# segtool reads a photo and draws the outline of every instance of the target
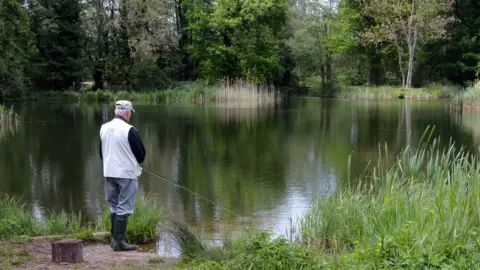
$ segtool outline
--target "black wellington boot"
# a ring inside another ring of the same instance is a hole
[[[114,239],[113,250],[116,251],[131,251],[136,250],[136,246],[128,244],[125,240],[125,238],[127,227],[128,219],[128,215],[116,215],[115,217],[114,234]]]
[[[115,218],[116,214],[115,213],[111,213],[110,218],[111,216],[111,243],[110,245],[113,249],[114,239],[114,230]]]

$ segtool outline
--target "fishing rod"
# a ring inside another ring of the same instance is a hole
[[[213,204],[220,207],[226,211],[236,216],[237,217],[241,217],[240,215],[224,207],[218,203],[215,202],[205,197],[186,188],[174,182],[147,169],[143,168],[141,168],[145,171],[156,177],[161,179],[172,184],[177,187],[181,188],[187,191],[188,192],[193,194]]]

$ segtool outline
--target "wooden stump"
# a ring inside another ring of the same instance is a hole
[[[82,240],[68,239],[57,241],[51,244],[52,248],[52,261],[58,263],[60,262],[77,263],[83,262],[83,244]]]

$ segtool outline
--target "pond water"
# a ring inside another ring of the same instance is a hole
[[[351,155],[351,174],[353,178],[363,171],[368,162],[376,157],[379,143],[387,143],[390,154],[394,155],[407,145],[417,143],[428,126],[435,126],[435,133],[445,144],[451,139],[477,153],[480,131],[477,114],[453,112],[445,101],[355,101],[300,98],[287,100],[274,107],[267,108],[229,107],[204,104],[192,105],[170,105],[146,103],[133,103],[136,111],[131,123],[139,130],[147,150],[146,163],[142,166],[218,203],[243,217],[238,218],[224,210],[144,171],[139,182],[140,195],[149,194],[158,198],[172,216],[186,221],[208,241],[220,240],[225,232],[242,231],[245,225],[261,228],[272,228],[276,234],[283,234],[290,225],[290,218],[295,219],[307,209],[311,200],[341,190],[347,180],[347,159]],[[96,218],[104,202],[102,169],[97,150],[99,127],[113,117],[113,106],[109,104],[69,104],[54,102],[21,103],[15,107],[20,115],[20,125],[16,131],[0,131],[0,193],[16,194],[33,204],[35,213],[40,216],[49,211],[81,212],[85,220]],[[158,250],[166,248],[163,241]]]

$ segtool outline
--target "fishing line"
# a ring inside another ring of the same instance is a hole
[[[213,204],[220,207],[226,211],[236,216],[237,217],[241,217],[240,215],[232,211],[213,201],[205,197],[186,188],[170,180],[151,171],[147,169],[143,168],[141,168],[145,171],[161,179],[174,185],[175,186],[183,189]]]

